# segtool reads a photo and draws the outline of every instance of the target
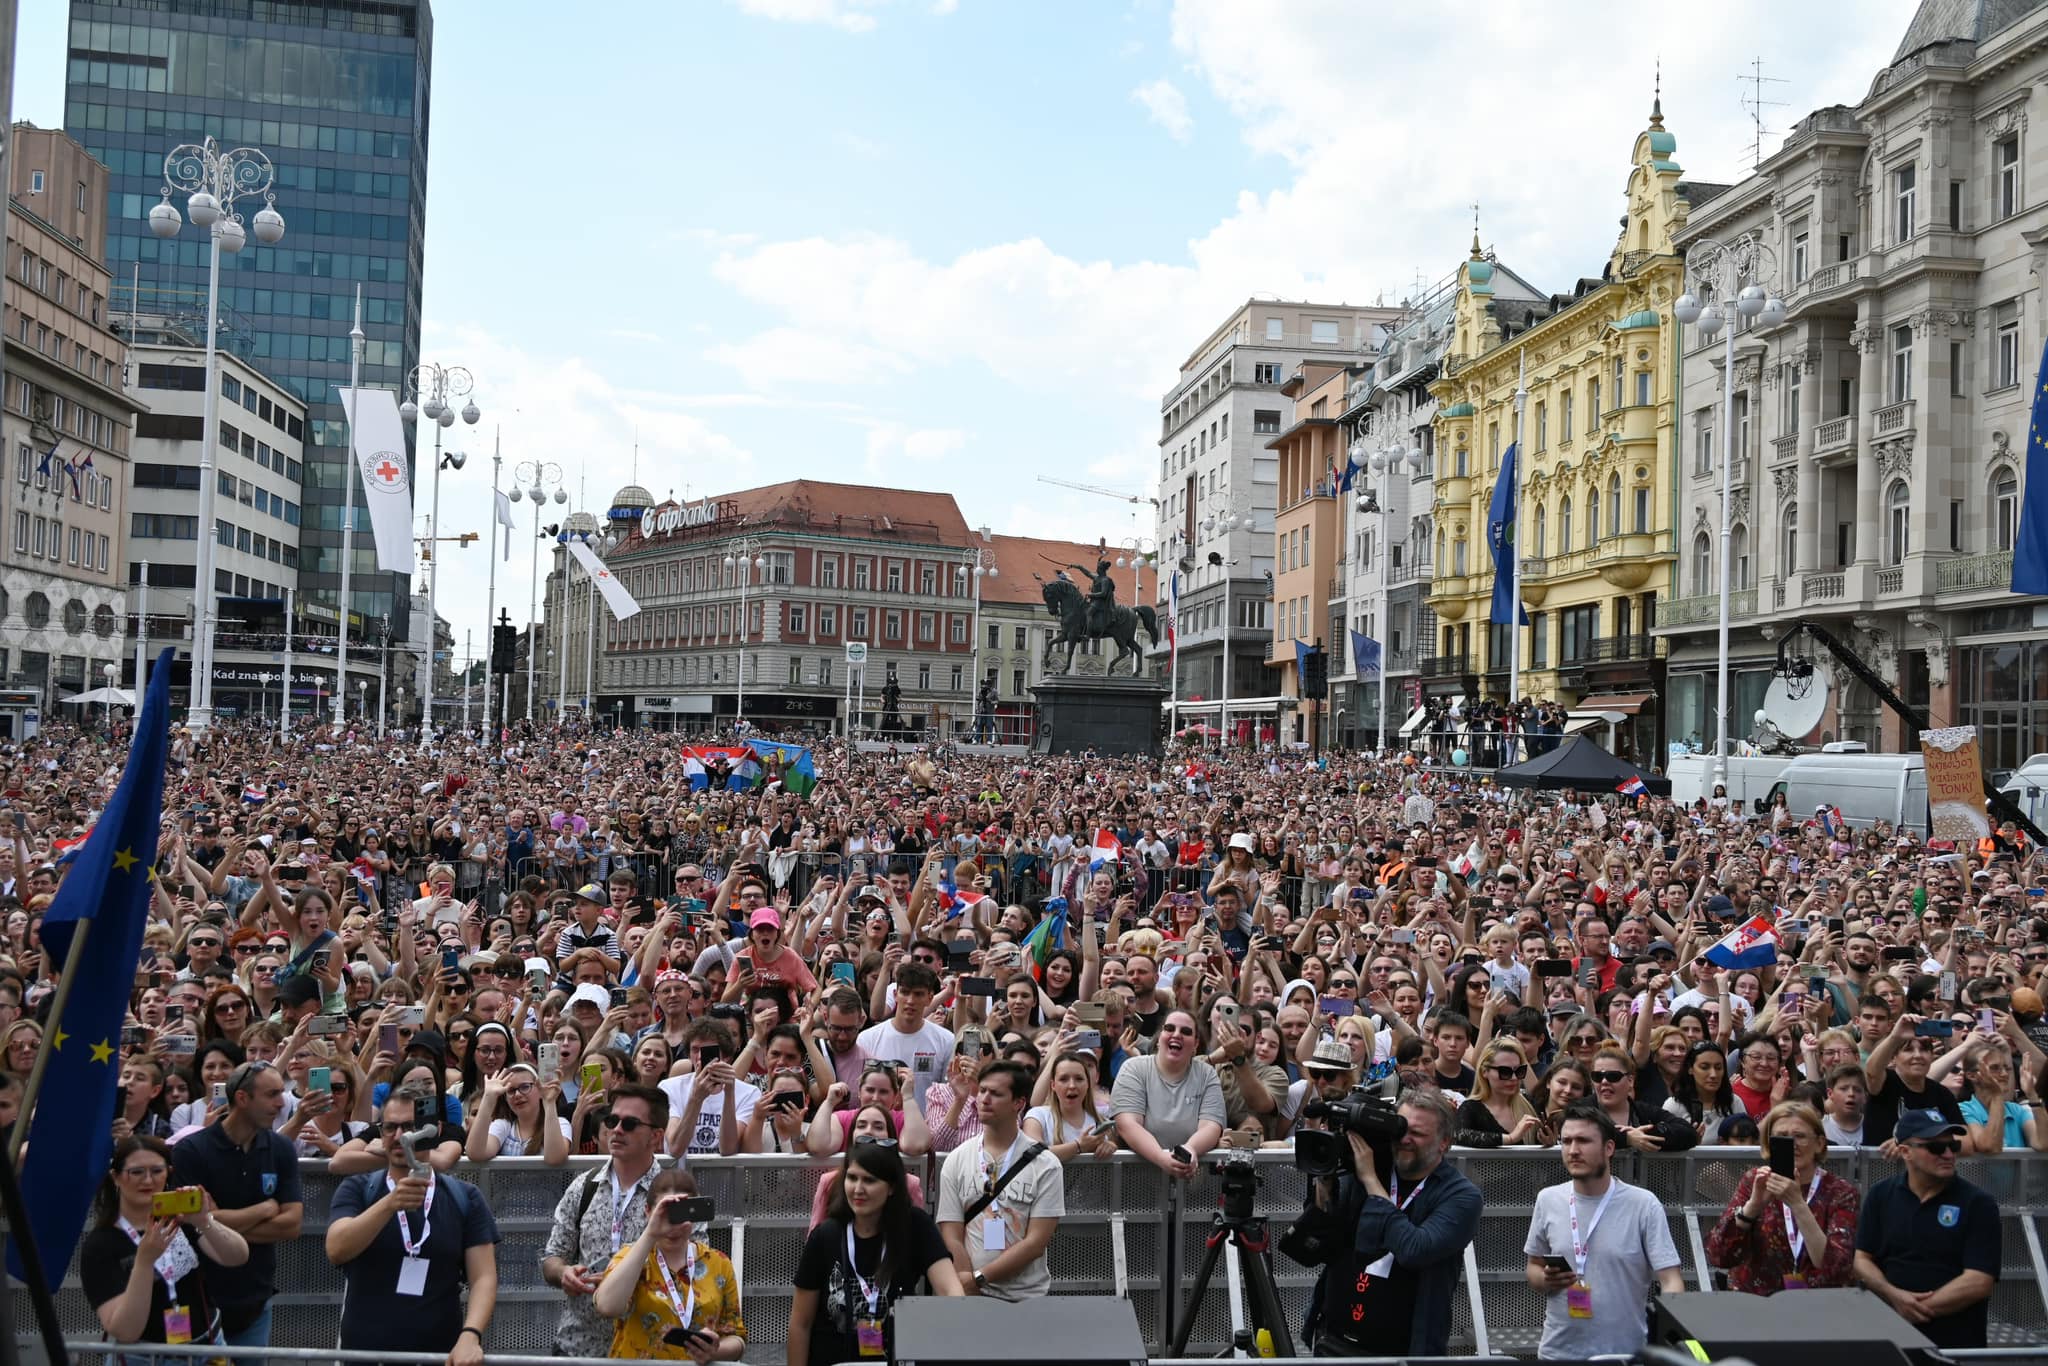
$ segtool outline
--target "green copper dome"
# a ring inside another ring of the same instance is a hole
[[[1629,315],[1613,325],[1615,330],[1622,331],[1646,328],[1655,329],[1661,325],[1658,314],[1652,310],[1640,310]]]
[[[1454,418],[1471,417],[1476,414],[1476,407],[1469,401],[1459,401],[1440,411],[1439,416],[1445,418]]]

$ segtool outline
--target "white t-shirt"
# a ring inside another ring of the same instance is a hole
[[[928,1019],[918,1031],[907,1033],[899,1030],[891,1020],[871,1026],[859,1035],[857,1045],[871,1059],[905,1063],[911,1068],[916,1104],[922,1109],[928,1088],[947,1072],[955,1045],[955,1037],[952,1032]]]
[[[1547,1360],[1583,1360],[1599,1354],[1633,1355],[1648,1341],[1645,1308],[1655,1273],[1681,1265],[1663,1208],[1652,1192],[1612,1179],[1605,1209],[1600,1198],[1575,1200],[1580,1235],[1588,1259],[1582,1274],[1594,1300],[1590,1320],[1570,1317],[1564,1290],[1547,1296],[1539,1356]],[[1573,1185],[1568,1182],[1544,1188],[1537,1194],[1525,1248],[1526,1256],[1574,1256],[1571,1222]]]
[[[1032,1219],[1059,1219],[1064,1213],[1063,1167],[1050,1153],[1043,1151],[1006,1183],[999,1196],[971,1219],[964,1218],[968,1206],[980,1199],[990,1180],[1008,1171],[1011,1164],[1021,1161],[1030,1142],[1021,1135],[1005,1153],[991,1157],[979,1135],[950,1153],[942,1167],[936,1221],[960,1224],[973,1267],[982,1269],[1025,1238]],[[1051,1281],[1044,1252],[1027,1266],[1002,1282],[990,1282],[986,1292],[990,1297],[1013,1302],[1047,1295]]]
[[[498,1155],[502,1157],[519,1157],[529,1155],[527,1142],[511,1118],[493,1119],[488,1131],[489,1135],[497,1139],[500,1144]],[[565,1139],[570,1136],[568,1120],[556,1114],[555,1121]],[[541,1155],[537,1151],[531,1155]]]
[[[718,1091],[705,1098],[686,1150],[689,1155],[719,1155],[719,1136],[725,1097],[724,1092]],[[669,1098],[671,1117],[680,1117],[687,1111],[692,1078],[686,1075],[663,1080],[659,1086]],[[735,1124],[742,1127],[748,1123],[761,1093],[759,1088],[743,1080],[735,1082],[733,1093],[736,1105]]]
[[[1048,1147],[1058,1146],[1063,1143],[1087,1141],[1087,1131],[1094,1126],[1085,1119],[1080,1129],[1065,1125],[1060,1118],[1056,1107],[1049,1105],[1039,1105],[1030,1108],[1026,1116],[1026,1124],[1036,1121]],[[1105,1110],[1104,1121],[1108,1120]]]

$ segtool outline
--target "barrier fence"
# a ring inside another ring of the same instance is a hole
[[[1184,1305],[1220,1200],[1221,1180],[1206,1167],[1192,1182],[1176,1183],[1132,1154],[1067,1164],[1064,1215],[1048,1254],[1054,1295],[1114,1295],[1132,1301],[1150,1353],[1163,1354],[1183,1313],[1195,1315],[1189,1351],[1216,1351],[1247,1321],[1248,1294],[1234,1258],[1225,1260],[1202,1304]],[[750,1361],[781,1360],[796,1270],[818,1181],[831,1167],[805,1157],[692,1158],[689,1164],[719,1213],[708,1239],[731,1257],[743,1288]],[[1543,1322],[1544,1298],[1525,1283],[1523,1248],[1536,1192],[1565,1178],[1556,1152],[1454,1150],[1450,1158],[1485,1194],[1485,1208],[1453,1307],[1451,1351],[1460,1355],[1534,1355]],[[457,1170],[486,1196],[500,1227],[498,1303],[485,1346],[493,1356],[550,1353],[563,1297],[540,1278],[540,1256],[561,1194],[574,1177],[602,1160],[578,1158],[558,1169],[522,1157]],[[2048,1343],[2048,1277],[2039,1220],[2048,1212],[2048,1162],[2020,1154],[1961,1159],[1958,1173],[1991,1193],[2002,1208],[2003,1270],[1990,1304],[1991,1343],[2004,1348]],[[1762,1161],[1752,1148],[1704,1148],[1677,1155],[1615,1154],[1615,1175],[1652,1191],[1666,1209],[1688,1290],[1722,1289],[1706,1262],[1705,1241],[1744,1172]],[[344,1279],[323,1253],[328,1206],[336,1183],[320,1161],[301,1162],[306,1210],[301,1237],[280,1246],[272,1342],[283,1348],[333,1348]],[[1255,1154],[1260,1184],[1254,1207],[1277,1238],[1302,1208],[1307,1181],[1283,1150]],[[1290,1332],[1298,1342],[1316,1273],[1275,1253],[1269,1259]],[[98,1338],[98,1321],[79,1288],[74,1264],[55,1299],[65,1338]],[[1872,1150],[1834,1149],[1827,1167],[1865,1190],[1900,1167]],[[35,1322],[18,1290],[14,1321],[25,1342]],[[916,1164],[928,1193],[936,1190],[934,1158]]]

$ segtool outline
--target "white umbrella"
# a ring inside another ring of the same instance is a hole
[[[59,700],[65,704],[108,704],[124,706],[134,706],[133,692],[109,687],[102,687],[75,695],[63,697]]]

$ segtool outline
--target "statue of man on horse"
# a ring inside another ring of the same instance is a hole
[[[1041,665],[1050,671],[1054,648],[1065,643],[1068,652],[1060,674],[1070,673],[1075,648],[1086,640],[1111,639],[1119,645],[1118,653],[1104,671],[1112,676],[1126,657],[1133,660],[1132,676],[1143,674],[1143,653],[1136,643],[1136,633],[1141,625],[1155,646],[1162,638],[1155,612],[1149,605],[1123,606],[1115,602],[1115,589],[1107,556],[1100,556],[1093,572],[1078,564],[1065,565],[1051,580],[1040,579],[1042,596],[1050,614],[1060,621],[1059,631],[1048,640]],[[1087,594],[1063,572],[1070,567],[1089,577],[1090,585]]]

